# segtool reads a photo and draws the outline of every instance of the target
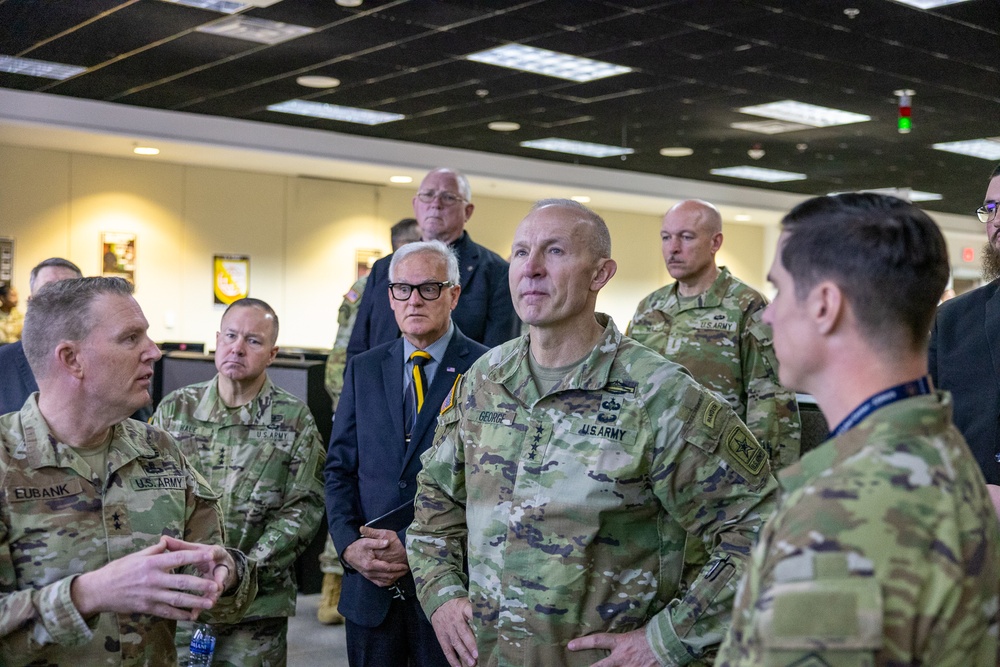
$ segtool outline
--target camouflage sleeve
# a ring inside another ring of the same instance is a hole
[[[418,598],[428,618],[444,603],[453,598],[468,597],[467,578],[463,571],[468,535],[465,510],[466,506],[464,449],[460,427],[464,398],[459,398],[462,394],[463,377],[459,376],[452,394],[453,400],[445,406],[439,418],[433,446],[425,452],[421,458],[423,467],[417,478],[418,487],[415,499],[415,518],[407,532],[407,549],[409,564],[415,580]]]
[[[254,546],[247,555],[270,572],[280,572],[292,567],[295,560],[309,544],[322,520],[325,504],[323,478],[325,451],[313,418],[302,405],[302,415],[298,421],[300,426],[292,449],[287,480],[284,488],[275,489],[275,493],[283,496],[283,503],[270,517],[266,528]]]
[[[653,463],[654,490],[667,512],[691,534],[703,536],[709,549],[709,559],[682,598],[673,600],[646,625],[646,637],[654,651],[666,665],[685,665],[718,645],[728,629],[735,592],[748,556],[762,525],[773,509],[777,485],[769,470],[766,453],[727,404],[692,381],[682,388],[679,420],[660,420]]]
[[[60,579],[36,589],[17,590],[16,572],[9,548],[7,524],[0,520],[0,665],[21,665],[30,662],[34,653],[47,645],[78,646],[90,641],[99,618],[96,614],[89,623],[82,618],[72,601],[70,593],[71,584],[76,575]]]
[[[192,466],[188,465],[187,469],[193,478],[193,484],[189,485],[188,503],[185,527],[184,540],[200,544],[224,544],[224,531],[221,511],[218,504],[219,496],[213,491],[205,478]],[[257,582],[256,563],[237,550],[227,549],[237,565],[239,580],[237,588],[220,597],[215,606],[210,610],[202,614],[199,618],[212,623],[234,623],[241,619],[257,595]]]
[[[746,424],[768,453],[773,469],[777,471],[797,461],[800,455],[801,423],[795,392],[781,385],[778,376],[778,363],[774,352],[770,328],[761,320],[762,308],[751,315],[742,340],[741,364],[746,395]]]

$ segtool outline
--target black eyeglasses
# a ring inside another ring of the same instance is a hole
[[[410,298],[414,290],[418,291],[421,297],[425,300],[432,301],[439,298],[444,287],[451,287],[455,285],[450,281],[443,282],[426,282],[418,285],[414,285],[405,283],[389,283],[389,288],[392,296],[395,300],[406,301]]]
[[[461,201],[466,201],[464,198],[456,194],[446,191],[422,190],[417,193],[417,198],[424,203],[432,203],[436,197],[440,200],[441,204],[447,207],[452,206]]]
[[[996,217],[998,206],[1000,206],[997,202],[988,202],[976,210],[977,218],[983,223],[989,223]]]

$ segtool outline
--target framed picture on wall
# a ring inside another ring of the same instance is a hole
[[[249,290],[250,257],[245,255],[215,255],[213,262],[213,282],[214,304],[229,305],[235,301],[248,296]]]
[[[4,237],[0,237],[0,283],[10,284],[13,280],[14,238]]]
[[[360,249],[356,249],[356,280],[368,275],[374,263],[381,258],[382,254],[380,250]]]
[[[122,277],[135,285],[136,243],[136,235],[132,233],[116,232],[103,232],[102,237],[102,276],[109,277]]]

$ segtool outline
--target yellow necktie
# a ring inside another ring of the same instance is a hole
[[[418,414],[422,409],[427,388],[427,384],[423,369],[423,365],[432,359],[431,355],[426,352],[421,350],[417,350],[412,353],[409,358],[413,365],[412,370],[412,386],[414,391],[416,411]]]

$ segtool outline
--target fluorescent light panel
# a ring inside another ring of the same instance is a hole
[[[800,130],[811,129],[811,126],[806,125],[775,120],[766,120],[764,121],[755,121],[737,122],[729,124],[731,128],[755,132],[767,135],[771,135]]]
[[[815,127],[828,127],[870,121],[871,117],[866,115],[804,103],[792,100],[786,100],[772,103],[740,108],[739,112]]]
[[[635,149],[556,138],[541,139],[521,142],[519,146],[530,148],[599,158],[632,154]]]
[[[896,0],[896,2],[924,10],[955,4],[968,1],[969,0]]]
[[[808,179],[805,174],[796,173],[750,166],[737,166],[733,167],[716,169],[709,170],[711,174],[721,176],[772,183],[802,180]]]
[[[269,105],[267,109],[272,111],[367,125],[374,125],[403,119],[406,115],[322,103],[302,100],[291,100],[281,103]]]
[[[0,71],[10,73],[59,80],[64,80],[86,71],[87,67],[68,65],[46,61],[9,56],[0,55]]]
[[[847,192],[872,193],[886,195],[912,202],[925,201],[936,201],[944,199],[942,194],[915,190],[908,188],[901,188],[887,187],[885,188],[864,189]],[[841,194],[845,194],[845,192],[830,192],[830,196]]]
[[[281,43],[314,32],[313,28],[239,15],[223,19],[198,27],[198,32],[270,45]]]
[[[937,143],[932,145],[933,149],[990,160],[996,160],[1000,159],[1000,137],[993,137],[989,138],[985,138],[951,142]]]
[[[518,44],[510,44],[467,55],[466,58],[473,61],[580,82],[586,82],[631,72],[632,68]]]
[[[246,3],[227,0],[162,0],[165,2],[198,8],[226,14],[234,14],[251,6]]]

